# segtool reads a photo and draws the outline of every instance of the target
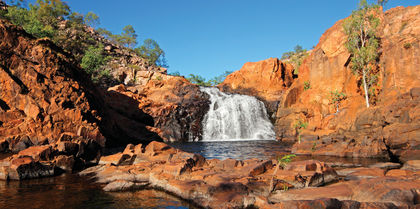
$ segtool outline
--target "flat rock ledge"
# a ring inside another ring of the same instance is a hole
[[[325,163],[315,160],[310,160],[293,162],[275,172],[277,166],[275,161],[253,159],[241,161],[232,159],[221,160],[215,159],[206,159],[198,154],[187,153],[160,142],[152,142],[146,146],[129,144],[123,152],[100,158],[99,165],[84,170],[79,174],[92,176],[99,183],[103,184],[105,191],[113,192],[151,188],[162,190],[186,200],[202,208],[401,208],[419,207],[420,199],[420,171],[396,169],[380,172],[380,168],[366,168],[353,171],[341,172],[342,175],[356,176],[360,173],[359,178],[352,178],[348,181],[343,181],[343,176],[339,177],[336,171]],[[369,178],[364,178],[365,173],[380,173],[376,175],[369,175]],[[391,176],[385,173],[391,171]]]

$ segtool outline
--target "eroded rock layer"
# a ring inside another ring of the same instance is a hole
[[[277,161],[252,159],[243,161],[231,159],[222,160],[212,159],[206,159],[200,155],[184,152],[160,142],[153,142],[146,146],[140,145],[128,145],[124,152],[102,157],[98,166],[83,171],[81,175],[90,175],[103,185],[105,191],[114,192],[150,188],[157,188],[187,200],[201,207],[208,208],[244,208],[249,207],[270,208],[379,208],[414,207],[418,206],[420,191],[420,171],[418,161],[411,161],[399,169],[400,165],[382,163],[373,165],[369,168],[364,167],[360,168],[334,169],[327,164],[316,160],[296,161],[277,168]],[[338,181],[342,179],[347,181]]]

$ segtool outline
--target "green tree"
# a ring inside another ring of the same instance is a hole
[[[208,82],[207,82],[205,78],[199,75],[189,74],[189,76],[185,78],[191,82],[191,83],[196,84],[200,86],[210,86],[212,85]]]
[[[129,48],[133,48],[136,44],[137,46],[137,35],[132,25],[128,25],[124,27],[122,32],[121,35],[117,36],[116,38],[117,42],[124,46]]]
[[[157,66],[166,67],[168,67],[165,56],[165,52],[163,51],[155,40],[151,39],[148,39],[144,40],[143,45],[135,49],[136,53],[140,56],[146,59],[151,63]]]
[[[223,82],[228,75],[232,73],[232,71],[225,71],[224,73],[209,80],[208,82],[211,86],[215,86],[218,85]]]
[[[98,17],[95,13],[91,12],[89,12],[85,15],[84,20],[85,24],[93,28],[96,28],[100,23],[99,15]]]
[[[387,0],[378,0],[378,4],[382,6],[383,6],[389,1]]]
[[[109,71],[103,69],[104,65],[108,62],[109,58],[103,55],[104,51],[104,46],[100,44],[99,46],[90,46],[85,53],[85,54],[82,59],[81,66],[87,73],[91,75],[92,80],[95,82],[99,81],[101,78],[105,76],[109,76]]]
[[[306,49],[303,49],[303,47],[299,45],[297,45],[294,47],[294,51],[286,52],[282,54],[281,60],[285,60],[293,65],[294,69],[294,74],[297,75],[299,74],[298,70],[304,59],[305,58],[308,56],[308,53]]]
[[[14,24],[22,26],[27,32],[39,38],[46,37],[52,38],[56,35],[58,27],[58,23],[68,17],[70,13],[70,9],[68,5],[60,0],[37,0],[35,4],[29,4],[29,10],[21,6],[23,1],[16,1],[9,7],[7,12],[6,17],[14,23]]]
[[[353,73],[363,77],[362,79],[365,97],[367,107],[369,107],[369,89],[376,79],[376,76],[372,74],[372,67],[376,62],[378,55],[379,41],[377,35],[377,28],[380,23],[380,19],[375,16],[375,11],[379,6],[375,4],[369,5],[366,0],[361,0],[358,9],[353,12],[350,18],[345,20],[343,26],[345,32],[347,36],[346,46],[351,56],[351,66]]]

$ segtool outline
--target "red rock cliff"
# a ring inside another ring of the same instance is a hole
[[[412,155],[418,156],[418,150],[419,140],[414,137],[420,133],[418,113],[419,107],[416,87],[420,87],[420,48],[419,44],[420,30],[420,6],[406,8],[398,7],[380,14],[381,24],[379,28],[380,44],[380,58],[377,68],[379,72],[379,81],[376,105],[372,108],[366,109],[359,78],[352,73],[349,64],[350,55],[344,45],[346,37],[343,31],[341,20],[325,32],[316,46],[300,67],[298,78],[294,80],[287,76],[272,76],[273,69],[266,63],[273,63],[275,59],[271,59],[252,64],[246,64],[243,69],[230,75],[221,86],[227,90],[256,96],[267,102],[277,101],[278,105],[275,114],[275,127],[278,138],[284,140],[296,140],[298,134],[294,125],[300,120],[308,123],[308,127],[302,132],[302,140],[306,141],[306,147],[296,145],[295,152],[311,154],[311,149],[315,144],[319,154],[347,156],[388,157],[398,157],[405,159]],[[331,98],[331,91],[345,92],[347,98],[340,102],[338,111]],[[305,82],[310,84],[310,88],[305,90],[303,86]],[[409,137],[398,137],[396,133],[405,134]],[[322,145],[335,144],[328,149]]]
[[[275,112],[278,103],[281,99],[282,94],[293,82],[293,66],[283,62],[276,58],[271,58],[269,59],[257,62],[248,62],[239,70],[227,76],[223,83],[218,86],[224,91],[250,95],[257,97],[264,102],[268,108],[269,113]]]
[[[53,160],[58,156],[63,155],[74,158],[71,162],[98,160],[106,143],[110,145],[145,142],[155,139],[161,140],[157,134],[149,131],[154,124],[153,118],[139,109],[138,102],[122,94],[111,94],[95,87],[85,73],[74,62],[72,57],[47,39],[35,39],[20,28],[15,26],[4,20],[0,20],[0,152],[18,152],[32,146],[48,145],[47,147],[40,149],[49,153],[43,160]],[[34,149],[24,155],[35,155],[34,151],[38,152],[38,148]],[[130,110],[123,111],[122,106]]]

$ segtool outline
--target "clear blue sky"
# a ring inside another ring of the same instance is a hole
[[[125,0],[118,1],[111,0],[66,0],[72,10],[86,14],[87,12],[92,11],[101,17],[101,25],[114,33],[119,33],[124,26],[129,24],[133,25],[142,42],[146,38],[155,39],[166,53],[166,57],[169,65],[169,72],[179,71],[183,76],[192,73],[201,75],[207,78],[214,77],[226,71],[232,71],[239,70],[245,62],[262,60],[272,57],[280,57],[284,52],[292,50],[297,43],[308,49],[317,44],[321,34],[337,21],[350,15],[352,10],[357,8],[358,0],[295,0],[291,1],[271,0]],[[420,0],[390,0],[384,9],[388,9],[397,6],[411,6],[420,4]]]

